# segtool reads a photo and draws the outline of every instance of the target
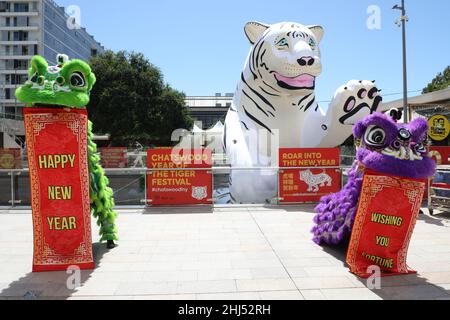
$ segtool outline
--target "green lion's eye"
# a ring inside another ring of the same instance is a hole
[[[282,49],[290,47],[289,46],[289,45],[286,39],[284,38],[282,39],[276,43],[276,45],[278,48],[278,49],[282,50]]]
[[[38,77],[39,77],[37,72],[36,72],[29,78],[29,82],[30,80],[31,82],[36,83],[38,79]]]
[[[309,41],[309,46],[314,50],[316,48],[316,44],[315,40],[311,38]]]
[[[84,75],[80,72],[75,72],[71,75],[70,80],[70,84],[74,87],[82,88],[86,86],[86,81]]]
[[[65,81],[64,77],[60,76],[58,76],[55,81],[57,82],[57,84],[61,86],[64,85]]]

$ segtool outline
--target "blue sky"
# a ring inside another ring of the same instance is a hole
[[[144,52],[151,62],[160,68],[169,84],[189,95],[212,95],[217,92],[234,92],[239,76],[250,46],[243,32],[244,23],[254,20],[269,23],[292,21],[304,24],[321,24],[325,29],[325,36],[321,44],[323,67],[323,72],[317,83],[318,98],[323,101],[330,100],[336,89],[351,79],[376,79],[384,94],[397,93],[402,91],[401,29],[394,24],[400,12],[391,9],[399,0],[316,0],[312,1],[296,0],[231,0],[225,1],[203,0],[166,0],[162,1],[134,0],[122,1],[100,0],[55,0],[60,6],[77,5],[81,8],[81,24],[108,49]],[[449,34],[450,0],[406,0],[409,18],[408,29],[408,46],[409,90],[420,90],[450,63],[450,38]],[[375,4],[381,8],[381,30],[369,30],[365,24],[368,18],[367,7]],[[385,97],[385,102],[402,97],[394,95]]]

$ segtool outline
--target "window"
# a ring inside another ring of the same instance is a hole
[[[6,118],[11,119],[15,119],[15,107],[5,107],[5,110]]]
[[[16,32],[14,32],[14,41],[27,41],[28,39],[28,32],[20,31]]]
[[[1,1],[0,4],[0,12],[9,12],[10,10],[10,4],[9,2]]]
[[[25,60],[14,60],[14,69],[26,69],[28,66],[28,62]]]
[[[15,3],[14,6],[14,12],[28,12],[29,10],[29,4],[27,3]]]

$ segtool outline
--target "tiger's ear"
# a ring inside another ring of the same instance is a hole
[[[244,31],[245,29],[245,33],[251,44],[255,44],[258,40],[270,26],[268,25],[257,22],[248,22],[245,26]]]
[[[318,43],[320,43],[324,35],[324,30],[322,26],[316,25],[308,26],[308,28],[312,31],[315,36]]]

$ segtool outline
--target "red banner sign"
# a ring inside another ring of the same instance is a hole
[[[450,163],[450,147],[430,147],[430,154],[434,160],[435,160],[438,165],[449,165]]]
[[[20,169],[22,168],[21,161],[21,149],[0,149],[0,169]]]
[[[127,156],[128,148],[124,147],[110,147],[106,148],[100,148],[102,166],[105,168],[126,168],[128,165],[128,158]]]
[[[279,163],[281,168],[306,168],[304,169],[286,169],[280,171],[279,179],[280,203],[312,203],[320,201],[320,198],[331,193],[337,193],[341,188],[341,171],[336,168],[340,166],[340,151],[337,147],[336,149],[280,149],[280,155]],[[314,169],[319,166],[321,169]],[[328,169],[326,167],[335,167]]]
[[[387,176],[373,172],[366,172],[364,179],[359,207],[355,221],[347,257],[347,262],[350,267],[351,272],[363,278],[367,278],[373,275],[368,269],[372,266],[379,266],[383,276],[416,273],[407,267],[407,254],[411,237],[414,230],[421,205],[425,188],[426,181]]]
[[[87,112],[83,110],[74,110],[55,108],[36,109],[27,107],[24,111],[29,163],[34,235],[34,249],[33,272],[58,271],[66,270],[70,266],[77,266],[82,269],[94,269],[92,249],[89,184],[89,176],[87,158]]]
[[[212,169],[212,155],[210,150],[188,150],[156,149],[154,150],[148,150],[147,161],[149,171],[147,179],[148,189],[147,199],[151,205],[189,205],[212,204],[212,173],[207,170],[188,170],[191,169]],[[187,169],[185,170],[170,171],[170,169]]]

